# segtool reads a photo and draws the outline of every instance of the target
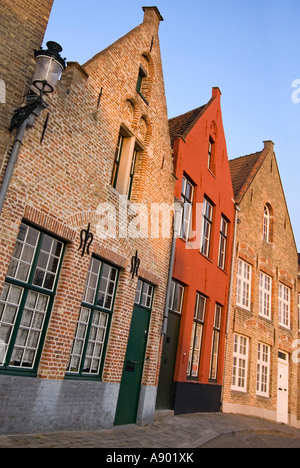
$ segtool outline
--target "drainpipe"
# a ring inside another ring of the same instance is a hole
[[[230,319],[231,315],[232,297],[233,279],[235,263],[236,253],[236,239],[237,235],[238,217],[240,211],[240,207],[234,201],[235,205],[235,222],[234,229],[233,248],[230,279],[228,299],[227,318],[225,338],[225,358],[224,362],[223,383],[222,392],[221,405],[223,406],[224,391],[225,385],[226,365],[227,351],[227,343],[229,331]]]
[[[231,266],[230,283],[228,301],[227,319],[226,332],[226,337],[228,336],[230,319],[230,314],[232,298],[233,275],[234,273],[235,260],[236,254],[235,255],[236,250],[236,241],[237,231],[238,221],[238,217],[240,210],[239,206],[235,203],[235,225],[234,232],[233,247],[232,264]]]
[[[169,313],[169,306],[171,293],[171,289],[173,274],[174,265],[176,248],[176,242],[178,235],[178,230],[179,222],[182,218],[182,205],[181,201],[176,198],[175,200],[174,207],[173,233],[170,261],[169,268],[168,281],[166,297],[164,317],[162,334],[163,336],[167,334],[167,329]]]
[[[39,103],[33,111],[20,126],[17,131],[14,143],[10,157],[2,183],[0,191],[0,216],[2,211],[8,189],[10,184],[14,169],[16,163],[19,155],[23,140],[26,129],[33,126],[35,121],[35,118],[38,117],[42,110],[49,106],[43,101]]]

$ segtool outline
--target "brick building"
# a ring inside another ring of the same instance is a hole
[[[35,63],[33,54],[33,50],[41,47],[53,3],[53,0],[22,0],[22,2],[16,2],[12,0],[1,0],[0,7],[0,15],[1,19],[0,26],[0,124],[0,166],[5,165],[8,151],[12,142],[11,135],[9,132],[10,123],[14,110],[21,106],[30,85]],[[3,166],[1,172],[1,179],[3,176]]]
[[[150,209],[173,206],[175,185],[158,31],[162,17],[156,7],[144,7],[144,22],[83,65],[69,63],[55,91],[48,99],[50,117],[46,133],[41,144],[46,114],[38,118],[33,128],[27,130],[1,215],[0,272],[0,397],[1,432],[56,430],[61,429],[98,429],[126,423],[151,421],[154,414],[161,349],[161,337],[171,244],[171,214],[160,218],[162,226],[157,224],[157,210],[152,217]]]
[[[174,154],[175,173],[177,178],[175,197],[182,202],[182,222],[176,243],[175,258],[173,272],[173,286],[169,306],[168,327],[164,342],[157,405],[158,409],[173,408],[176,414],[195,412],[220,412],[225,350],[225,336],[228,301],[235,213],[235,208],[221,110],[221,93],[219,88],[213,88],[211,100],[207,104],[188,113],[171,119],[169,123]]]
[[[225,380],[222,411],[252,415],[295,425],[298,425],[298,364],[293,360],[294,343],[298,338],[297,295],[297,252],[293,233],[272,142],[267,140],[262,151],[230,161],[230,166],[235,198],[239,212],[234,252],[234,271],[232,279],[232,292],[228,331]]]

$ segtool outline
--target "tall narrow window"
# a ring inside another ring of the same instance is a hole
[[[267,242],[270,242],[270,211],[268,206],[266,205],[265,204],[264,211],[263,230],[263,240]]]
[[[228,223],[226,219],[222,216],[221,219],[220,237],[219,254],[218,265],[221,269],[225,270],[226,255],[227,241],[228,227]]]
[[[250,310],[251,298],[251,284],[252,266],[240,259],[238,261],[237,285],[237,305]]]
[[[234,337],[233,363],[232,382],[232,390],[235,390],[243,392],[247,392],[247,382],[249,351],[249,339],[243,336],[235,334]]]
[[[193,202],[194,186],[189,182],[184,175],[182,186],[181,201],[183,204],[182,223],[181,232],[181,236],[184,240],[189,241],[190,228],[192,219],[192,210]]]
[[[6,279],[0,299],[0,370],[25,370],[32,373],[36,372],[51,311],[61,263],[63,255],[64,245],[61,241],[22,222]]]
[[[136,162],[137,156],[137,150],[135,149],[133,153],[132,161],[131,166],[130,172],[128,189],[127,194],[129,201],[131,198],[133,184],[133,181],[135,173]]]
[[[208,169],[209,169],[213,172],[214,172],[215,166],[214,162],[215,144],[215,143],[211,136],[209,139],[208,154]]]
[[[202,230],[201,249],[201,253],[207,257],[209,257],[210,249],[210,244],[212,227],[213,211],[213,207],[211,203],[206,199],[204,199],[203,209]]]
[[[210,379],[215,380],[217,379],[218,365],[219,352],[220,334],[221,327],[222,307],[216,303],[215,314],[214,329],[213,333],[212,350],[211,362],[210,375]]]
[[[269,391],[270,369],[270,347],[262,343],[258,343],[258,347],[257,370],[257,379],[256,394],[262,396],[269,397]]]
[[[141,65],[139,71],[137,83],[136,89],[137,91],[144,100],[145,100],[145,93],[144,86],[145,78],[147,77],[147,73]]]
[[[122,149],[123,141],[123,136],[120,134],[119,136],[116,150],[115,155],[113,170],[112,175],[111,184],[115,189],[116,187],[117,181],[120,163]]]
[[[92,258],[90,265],[81,308],[67,371],[70,376],[83,377],[99,377],[102,368],[104,348],[109,330],[113,310],[114,300],[118,276],[118,270],[96,258]]]
[[[119,193],[125,195],[130,199],[132,194],[136,165],[138,151],[141,151],[141,146],[137,139],[122,125],[118,139],[112,173],[111,184]]]
[[[198,377],[200,365],[201,351],[203,333],[205,316],[206,302],[206,298],[197,292],[195,308],[193,327],[191,339],[189,358],[187,373],[188,377],[195,379],[199,378]]]
[[[260,272],[259,283],[259,314],[263,317],[270,319],[271,319],[271,305],[272,285],[272,278],[262,272]]]
[[[279,284],[278,300],[279,306],[279,325],[280,325],[286,328],[290,328],[290,289],[284,285],[283,284]]]
[[[178,314],[182,313],[183,300],[184,296],[184,287],[176,281],[173,280],[171,284],[171,291],[169,305],[169,310],[170,310]]]

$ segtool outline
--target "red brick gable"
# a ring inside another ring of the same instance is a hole
[[[207,104],[197,108],[179,116],[173,118],[169,120],[169,124],[172,148],[175,138],[179,137],[186,138],[189,133],[195,125],[199,119],[204,113],[211,103],[213,99],[211,99]]]

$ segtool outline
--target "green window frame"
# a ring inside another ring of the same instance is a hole
[[[97,379],[101,378],[104,364],[106,350],[112,317],[119,274],[119,270],[110,264],[95,257],[92,257],[87,278],[83,299],[81,306],[79,317],[67,369],[66,378],[81,379]]]
[[[64,242],[56,237],[22,221],[6,278],[0,298],[0,373],[13,373],[36,376],[40,358],[50,317],[63,258],[65,246]]]

